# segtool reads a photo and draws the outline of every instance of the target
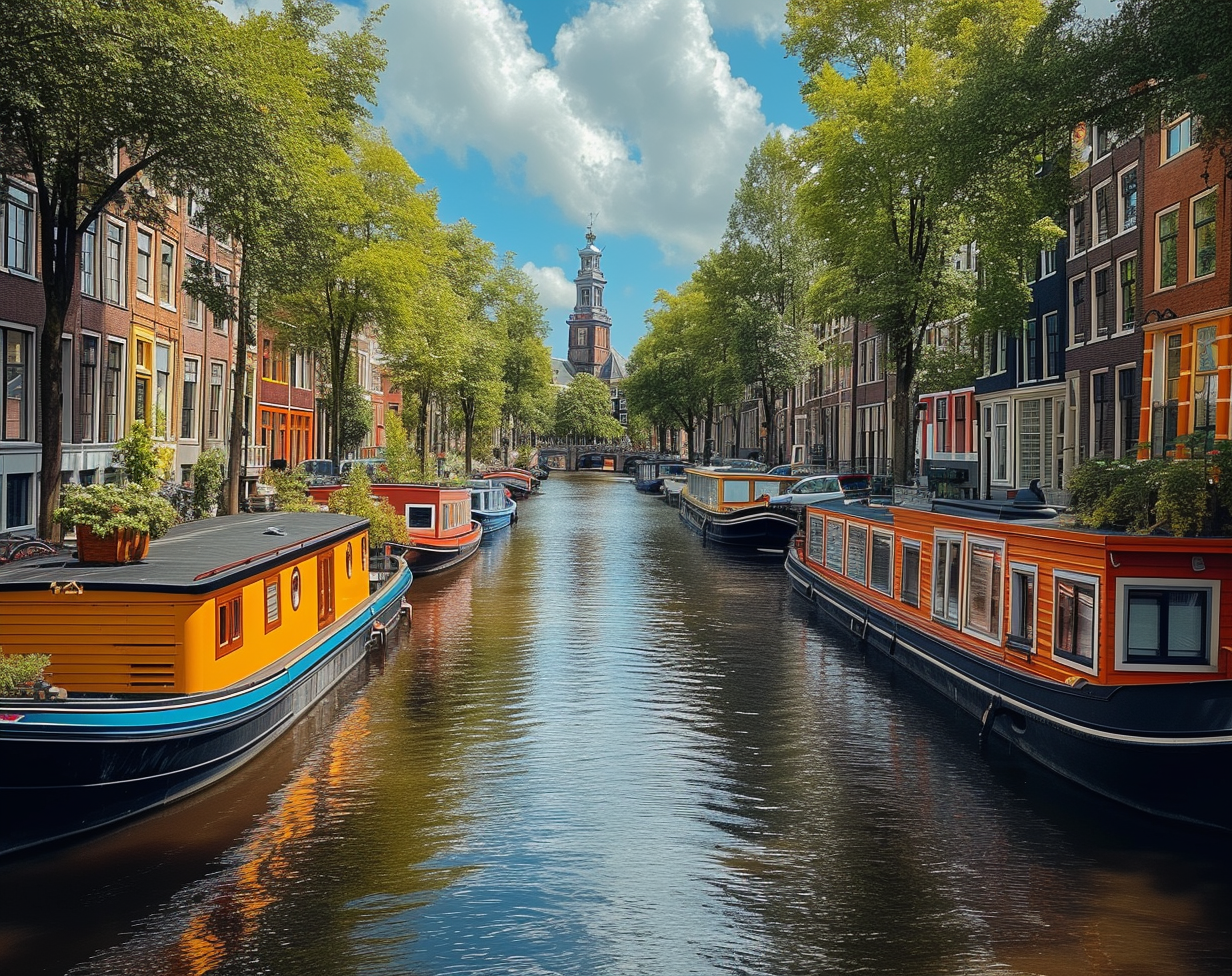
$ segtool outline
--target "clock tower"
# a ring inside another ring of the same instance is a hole
[[[602,251],[594,245],[593,217],[586,234],[586,246],[578,251],[580,266],[575,278],[576,298],[574,309],[568,318],[568,360],[576,373],[585,372],[595,376],[611,354],[610,343],[611,319],[603,305],[603,292],[606,282],[600,266]]]

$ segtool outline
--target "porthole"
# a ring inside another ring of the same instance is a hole
[[[353,546],[351,542],[347,543],[345,558],[345,562],[346,572],[348,579],[352,577],[353,571]]]
[[[300,570],[296,566],[291,574],[290,591],[292,610],[298,610],[301,598],[301,577]]]

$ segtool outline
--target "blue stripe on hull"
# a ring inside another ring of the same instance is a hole
[[[794,590],[813,602],[844,627],[984,723],[982,734],[991,734],[1061,776],[1116,801],[1149,814],[1232,831],[1232,785],[1226,772],[1232,762],[1232,682],[1222,680],[1154,685],[1108,686],[1089,684],[1075,687],[1015,672],[937,639],[876,609],[836,586],[790,552],[785,566]]]
[[[388,634],[397,628],[402,596],[412,577],[406,568],[395,574],[370,603],[343,618],[324,639],[285,670],[258,684],[230,693],[143,702],[68,702],[58,705],[12,710],[23,715],[18,722],[0,722],[0,767],[7,771],[0,785],[0,855],[106,825],[167,804],[209,785],[256,755],[365,659],[375,623]]]

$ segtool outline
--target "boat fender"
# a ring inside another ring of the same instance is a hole
[[[999,697],[993,697],[989,702],[984,711],[981,720],[981,725],[979,733],[979,742],[981,753],[986,751],[988,742],[996,717],[1005,710]]]
[[[385,624],[379,620],[373,622],[367,645],[369,649],[375,648],[383,650],[385,646],[387,637]]]
[[[408,601],[404,600],[400,603],[399,613],[409,621],[412,619],[413,610],[412,606]]]

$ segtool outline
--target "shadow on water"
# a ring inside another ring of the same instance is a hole
[[[812,973],[1204,976],[1232,971],[1232,936],[1224,921],[1232,889],[1229,841],[1152,822],[1092,796],[1001,750],[979,753],[975,722],[880,656],[866,652],[790,592],[781,567],[735,562],[702,547],[669,508],[609,474],[553,474],[542,495],[521,504],[519,524],[490,538],[464,567],[414,581],[414,621],[380,671],[216,790],[135,825],[47,854],[0,865],[0,973],[213,974]]]

